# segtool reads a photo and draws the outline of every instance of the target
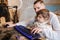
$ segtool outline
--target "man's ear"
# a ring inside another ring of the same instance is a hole
[[[43,3],[41,3],[42,7],[43,5],[45,9],[45,4]]]

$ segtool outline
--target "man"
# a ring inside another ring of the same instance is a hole
[[[51,35],[53,35],[55,37],[56,36],[55,34],[57,33],[58,35],[57,36],[59,35],[60,32],[60,23],[59,23],[58,17],[54,13],[50,12],[50,23],[51,23],[52,27],[53,30],[51,31],[52,34]],[[34,10],[35,10],[35,12],[38,12],[39,10],[41,10],[41,9],[46,9],[45,6],[44,2],[42,0],[38,0],[34,2]],[[35,33],[38,33],[42,31],[43,30],[37,27],[36,27],[32,30],[32,33],[36,34]],[[56,40],[59,40],[58,37],[56,37]],[[47,35],[48,35],[48,32],[47,32],[48,30],[46,30]],[[52,36],[48,36],[48,37],[52,37],[53,38]],[[53,32],[53,31],[55,31]],[[54,40],[55,40],[55,39]]]
[[[50,12],[50,21],[54,29],[55,30],[59,30],[60,26],[60,25],[59,21],[57,17],[54,13]],[[44,2],[42,0],[38,0],[34,2],[34,8],[35,12],[37,12],[42,9],[46,9],[45,6]]]

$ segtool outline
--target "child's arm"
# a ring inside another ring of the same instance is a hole
[[[45,35],[47,39],[52,40],[59,40],[57,32],[51,29],[52,28],[49,28],[45,29],[42,31]]]
[[[17,24],[8,24],[10,25],[6,27],[13,27]]]
[[[42,29],[38,27],[34,28],[32,31],[32,32],[37,33],[43,33],[44,34],[43,37],[44,35],[47,39],[52,40],[60,40],[58,37],[57,31],[55,31],[51,28],[48,26],[50,28]]]
[[[9,23],[10,22],[5,23],[9,25],[8,27],[13,27],[17,25],[21,25],[25,26],[25,24],[26,26],[25,21],[20,21],[22,22],[15,23],[15,24],[11,22]]]

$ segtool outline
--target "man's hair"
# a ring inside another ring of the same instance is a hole
[[[42,3],[44,3],[43,0],[37,0],[33,3],[35,4],[39,2]]]
[[[50,16],[49,12],[50,11],[46,9],[42,9],[40,10],[36,13],[36,17],[37,19],[38,15],[42,15],[44,19],[48,20]]]

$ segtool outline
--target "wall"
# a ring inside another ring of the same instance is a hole
[[[60,4],[60,0],[45,0],[43,1],[47,4]]]

